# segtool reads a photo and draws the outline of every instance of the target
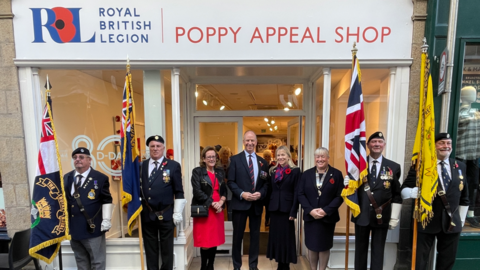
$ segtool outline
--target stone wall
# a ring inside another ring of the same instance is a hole
[[[0,126],[0,172],[2,176],[7,222],[8,233],[11,238],[16,231],[25,229],[30,227],[30,195],[28,181],[25,146],[21,105],[17,69],[13,61],[15,57],[15,51],[13,29],[13,16],[11,8],[11,0],[0,0]]]

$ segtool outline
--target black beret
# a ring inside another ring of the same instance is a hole
[[[164,140],[161,136],[157,135],[152,135],[154,136],[151,136],[147,139],[146,144],[148,146],[150,145],[148,144],[152,141],[156,141],[161,143],[164,144]]]
[[[369,137],[369,138],[367,142],[368,144],[372,139],[376,139],[377,138],[385,140],[384,135],[382,132],[378,131],[374,133]]]
[[[84,154],[90,156],[90,152],[87,148],[83,147],[80,147],[76,149],[72,152],[72,157],[76,154]]]
[[[450,137],[449,133],[438,133],[435,137],[435,142],[438,142],[439,140],[450,139],[451,141],[451,135]]]

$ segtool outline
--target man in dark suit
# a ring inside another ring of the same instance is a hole
[[[401,169],[400,165],[383,157],[382,153],[386,145],[384,136],[382,132],[375,132],[369,138],[367,142],[367,146],[370,152],[367,160],[369,168],[367,178],[358,190],[358,196],[360,209],[361,213],[356,217],[352,216],[352,220],[355,224],[355,270],[367,270],[367,261],[369,240],[370,232],[372,237],[371,248],[371,259],[370,270],[383,270],[384,250],[388,229],[394,229],[398,224],[402,203],[400,185]]]
[[[255,154],[257,139],[256,134],[252,131],[246,131],[243,140],[245,150],[240,153],[231,157],[229,170],[227,178],[228,180],[227,184],[233,194],[231,204],[233,212],[233,244],[232,257],[234,269],[240,269],[242,265],[241,249],[246,223],[247,217],[249,218],[250,236],[249,265],[250,270],[257,270],[259,249],[260,231],[261,218],[263,210],[263,200],[267,194],[268,172],[268,163],[262,158]]]
[[[141,171],[141,190],[143,209],[141,218],[142,222],[143,236],[148,270],[169,270],[173,269],[173,251],[174,227],[180,225],[183,219],[182,214],[186,201],[184,198],[184,193],[182,183],[181,167],[179,163],[173,160],[167,159],[164,155],[165,147],[163,137],[156,135],[148,138],[146,143],[149,148],[150,154],[150,158],[142,162]],[[160,246],[162,262],[161,268],[159,268],[159,240]]]
[[[433,216],[424,229],[421,222],[418,224],[416,265],[416,269],[425,269],[428,262],[430,251],[436,237],[437,240],[437,253],[436,270],[445,270],[453,268],[455,261],[459,238],[467,214],[469,203],[468,189],[465,175],[466,169],[466,165],[449,157],[452,150],[452,141],[448,133],[438,133],[435,138],[435,143],[437,158],[437,166],[438,178],[437,193],[432,203]],[[416,187],[416,172],[414,167],[412,167],[402,187],[402,195],[403,199],[418,197],[418,187]]]
[[[79,147],[72,152],[75,169],[64,176],[65,186],[65,192],[68,204],[69,224],[69,229],[71,236],[71,247],[73,251],[77,265],[77,270],[106,269],[106,245],[105,232],[111,228],[111,219],[113,207],[112,202],[112,197],[109,190],[109,177],[91,168],[91,159],[89,150],[83,147]]]

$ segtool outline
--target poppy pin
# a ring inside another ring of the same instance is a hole
[[[289,168],[288,167],[285,171],[286,174],[290,174],[291,173],[291,169]]]
[[[329,182],[332,184],[336,183],[335,182],[333,178],[331,178]]]

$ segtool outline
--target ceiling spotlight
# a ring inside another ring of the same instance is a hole
[[[298,96],[301,92],[301,88],[299,87],[295,90],[294,94],[295,92],[295,96],[296,94]]]
[[[270,123],[272,124],[275,124],[275,121],[273,120],[272,119]]]
[[[268,122],[267,125],[267,126],[271,126]]]
[[[225,108],[225,106],[223,104],[220,108],[220,110],[224,110]]]
[[[208,104],[206,100],[204,98],[203,103],[206,107]]]
[[[268,118],[264,118],[265,122],[269,122]]]
[[[198,91],[195,91],[195,96],[197,99],[198,95]]]
[[[270,131],[273,131],[272,127],[271,129],[270,127]]]
[[[289,111],[289,108],[287,107],[284,108],[285,111]]]
[[[276,125],[274,128],[276,131],[278,129]]]
[[[292,103],[291,102],[287,102],[287,105],[290,107],[292,107]]]

